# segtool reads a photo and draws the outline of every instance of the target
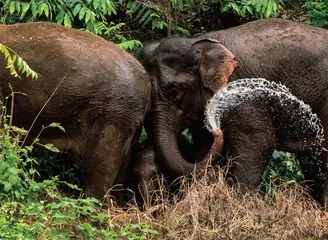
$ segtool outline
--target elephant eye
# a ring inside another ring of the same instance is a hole
[[[181,91],[181,90],[177,92],[175,96],[175,101],[180,101],[182,98],[184,94],[183,91]]]
[[[176,101],[180,101],[182,99],[183,95],[183,89],[177,84],[169,84],[168,87],[168,93],[171,99],[171,100]]]

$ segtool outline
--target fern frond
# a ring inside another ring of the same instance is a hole
[[[20,78],[19,73],[22,74],[26,74],[27,79],[30,75],[32,79],[37,79],[39,76],[39,74],[32,70],[26,62],[16,53],[11,49],[0,43],[0,51],[4,56],[5,60],[7,61],[7,65],[6,68],[10,69],[10,74],[17,78]]]

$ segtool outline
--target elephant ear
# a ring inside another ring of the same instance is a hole
[[[196,58],[198,62],[199,66],[200,75],[204,86],[209,89],[214,93],[227,85],[229,78],[238,64],[233,54],[222,45],[218,41],[210,39],[205,39],[195,42],[191,49],[192,53]]]

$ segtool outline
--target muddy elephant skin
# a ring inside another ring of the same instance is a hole
[[[11,93],[8,87],[9,82],[15,92],[24,92],[27,96],[15,94],[14,113],[14,124],[19,127],[29,128],[35,118],[50,96],[54,93],[36,121],[29,136],[31,140],[37,135],[43,126],[47,126],[53,122],[59,122],[66,130],[66,134],[56,129],[48,129],[41,134],[41,144],[52,143],[59,148],[73,150],[77,159],[85,184],[85,192],[87,196],[93,196],[101,199],[114,184],[125,182],[131,149],[137,141],[146,112],[150,106],[150,81],[142,65],[130,55],[116,46],[93,34],[63,27],[52,23],[39,22],[13,25],[0,25],[0,42],[13,50],[26,61],[31,68],[41,75],[37,81],[29,78],[14,79],[5,68],[4,58],[0,58],[0,82],[2,89],[2,96],[7,96]]]
[[[190,163],[202,160],[211,146],[213,137],[203,129],[204,108],[209,98],[218,90],[226,84],[227,78],[231,81],[243,78],[255,78],[260,77],[268,80],[285,84],[295,96],[311,106],[314,112],[318,114],[324,128],[325,136],[328,136],[328,51],[328,30],[280,19],[269,19],[256,21],[226,30],[212,32],[190,39],[177,37],[165,39],[159,42],[147,45],[140,51],[139,58],[149,73],[152,84],[152,108],[149,118],[149,129],[155,142],[158,156],[174,174],[179,175],[192,171],[195,165]],[[224,129],[224,138],[235,139],[235,141],[229,141],[225,146],[234,146],[229,151],[230,156],[238,156],[239,162],[246,166],[255,166],[259,163],[267,162],[263,158],[271,154],[276,144],[276,139],[269,136],[275,136],[275,132],[267,134],[268,138],[258,135],[262,131],[257,127],[263,125],[257,121],[265,121],[271,132],[272,123],[265,120],[266,112],[253,109],[258,118],[253,118],[250,122],[247,114],[243,116],[242,111],[238,111],[238,115],[229,117],[232,123],[228,126],[236,129]],[[188,154],[183,153],[179,148],[177,137],[187,127],[193,134],[193,147]],[[321,203],[328,202],[328,183],[322,183],[318,194],[321,195]],[[260,173],[258,169],[248,171],[250,175],[256,176],[252,186],[258,181]],[[324,154],[321,168],[326,175],[328,154]]]

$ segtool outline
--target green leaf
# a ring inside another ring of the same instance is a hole
[[[56,220],[59,221],[65,221],[66,219],[67,217],[68,219],[68,213],[66,212],[57,212],[55,215]]]
[[[15,1],[12,1],[10,4],[9,10],[10,14],[13,14],[15,11],[15,6],[16,8]]]
[[[43,146],[48,150],[53,151],[51,152],[56,152],[57,153],[61,151],[52,144],[53,143],[49,143],[47,144],[41,146]]]
[[[64,24],[66,27],[70,27],[71,28],[72,27],[72,23],[70,18],[68,14],[66,13],[65,12],[64,20]]]
[[[52,123],[49,125],[51,127],[58,128],[64,132],[65,132],[64,126],[63,128],[60,124],[61,123],[54,123],[56,122]]]
[[[93,5],[94,9],[97,9],[100,3],[100,0],[93,0]]]
[[[19,182],[20,178],[16,176],[11,175],[10,177],[9,175],[8,181],[13,185],[15,185]]]
[[[79,20],[82,20],[84,18],[85,14],[88,9],[89,8],[83,7],[82,8],[79,13]]]
[[[30,3],[24,3],[26,2],[22,3],[23,5],[22,12],[20,17],[21,21],[24,17],[26,13],[30,8],[31,4],[30,6]]]
[[[0,173],[3,173],[5,169],[7,169],[9,166],[7,162],[0,162]]]
[[[79,12],[81,9],[81,5],[80,4],[76,4],[73,10],[73,15],[76,16]]]
[[[295,179],[294,179],[284,182],[284,186],[285,185],[288,186],[286,185],[296,184],[297,183]]]
[[[32,0],[31,4],[31,8],[33,17],[37,17],[38,12],[37,9],[37,5],[34,0],[33,2]]]
[[[240,10],[239,6],[235,3],[232,3],[231,5],[232,9],[236,11],[237,14],[240,14]]]
[[[87,10],[86,13],[85,21],[86,23],[89,22],[90,17],[91,13],[91,11],[89,10]]]
[[[14,167],[10,167],[7,171],[10,173],[14,175],[18,175],[19,171],[18,169]]]
[[[70,231],[71,230],[61,229],[55,229],[51,230],[51,231],[49,235],[51,240],[52,239],[68,240],[73,239],[69,236],[74,236],[74,232]]]
[[[20,13],[21,9],[21,3],[18,1],[16,1],[16,12],[19,13]]]
[[[152,12],[149,8],[147,11],[142,17],[139,21],[139,24],[143,22]]]
[[[105,220],[109,219],[109,215],[108,214],[100,213],[95,217],[99,220],[100,223],[104,223]]]
[[[42,13],[43,12],[48,19],[49,15],[49,8],[47,3],[43,3],[41,6],[40,12]]]
[[[5,182],[3,183],[4,187],[4,191],[7,192],[11,189],[12,185],[12,184],[8,182]]]
[[[11,129],[15,132],[19,133],[23,135],[25,135],[29,132],[23,128],[21,128],[14,126],[10,126]]]

